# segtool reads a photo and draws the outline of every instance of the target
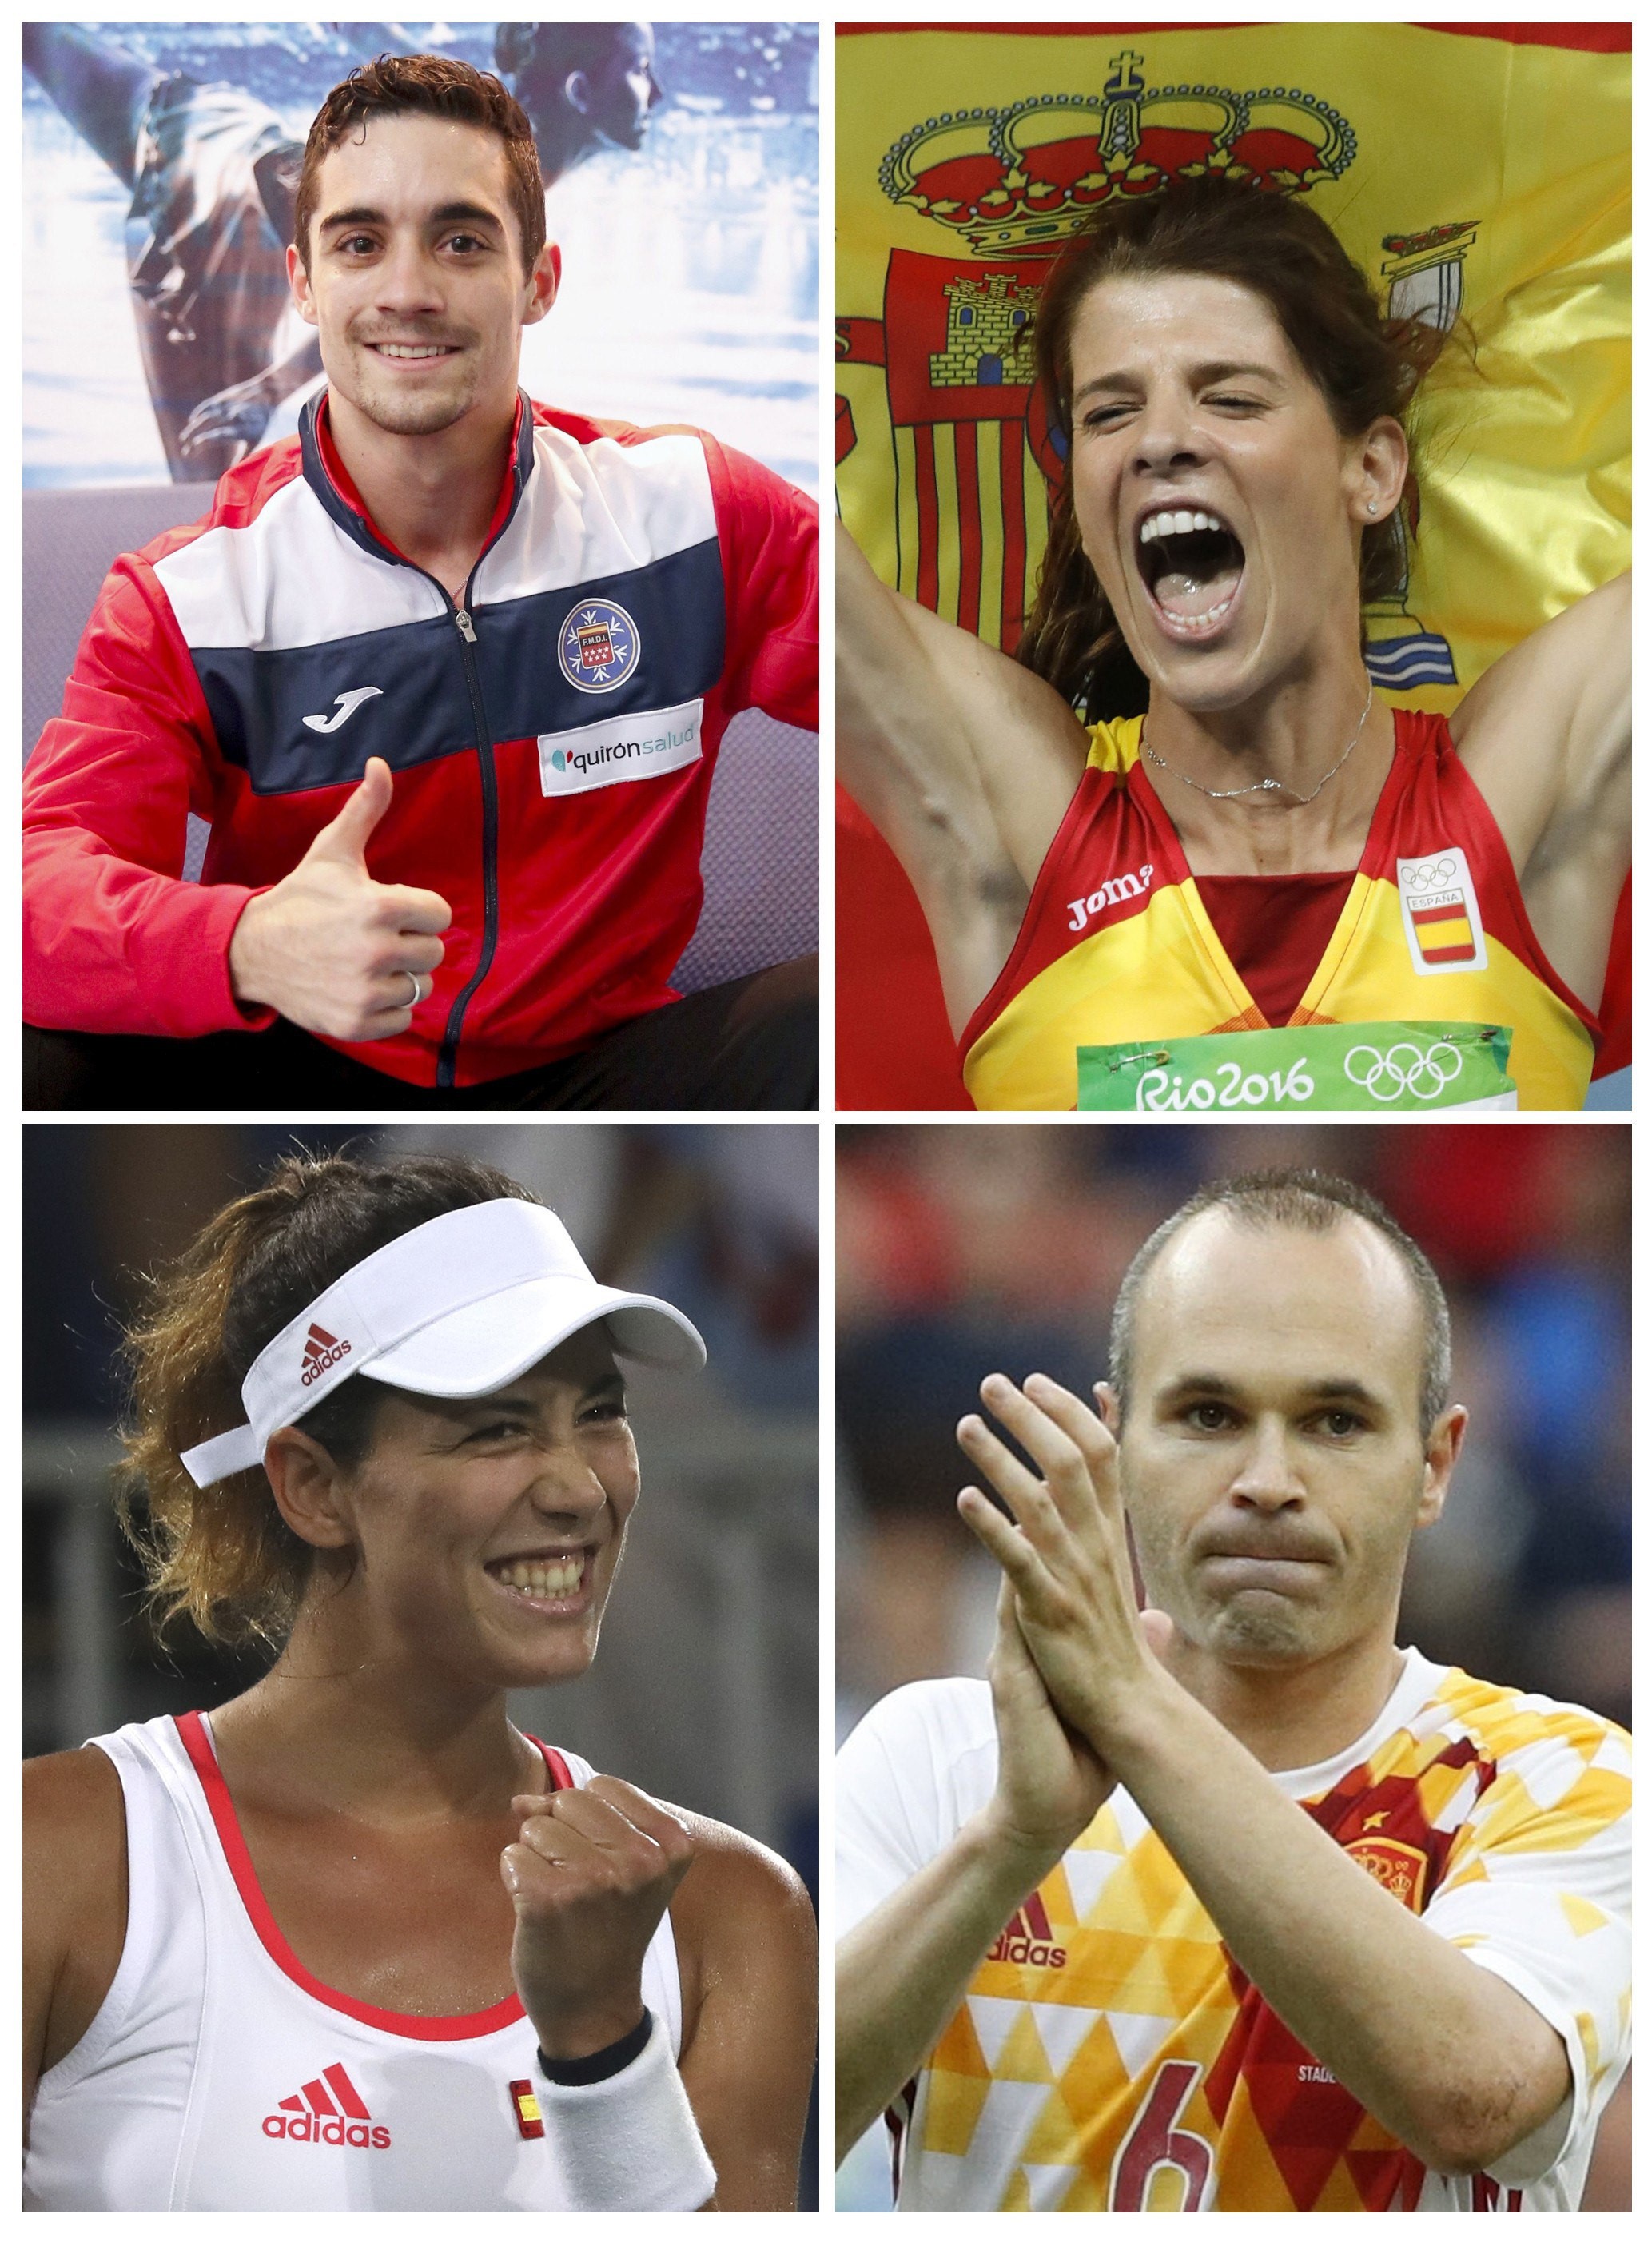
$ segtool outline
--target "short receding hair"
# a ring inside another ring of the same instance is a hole
[[[1438,1274],[1417,1243],[1374,1196],[1345,1178],[1309,1168],[1285,1168],[1219,1178],[1203,1186],[1153,1232],[1132,1259],[1120,1285],[1112,1313],[1110,1339],[1110,1376],[1122,1420],[1128,1405],[1136,1319],[1144,1284],[1167,1246],[1195,1218],[1219,1208],[1243,1227],[1324,1234],[1352,1218],[1362,1220],[1383,1236],[1400,1259],[1420,1312],[1423,1330],[1420,1412],[1424,1442],[1446,1405],[1452,1372],[1449,1310]]]
[[[547,240],[543,181],[533,131],[524,111],[499,78],[456,58],[431,55],[409,56],[382,56],[354,70],[327,95],[312,125],[306,145],[294,209],[294,243],[306,272],[310,263],[309,233],[319,201],[319,173],[326,157],[375,116],[424,115],[468,124],[497,136],[506,158],[507,198],[517,224],[525,272],[531,274]]]

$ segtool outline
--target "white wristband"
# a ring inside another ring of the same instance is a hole
[[[541,2077],[535,2089],[548,2145],[567,2186],[568,2210],[596,2212],[647,2211],[696,2212],[715,2195],[717,2176],[704,2147],[661,2020],[655,2015],[647,2044],[624,2070],[591,2084],[568,2087]]]

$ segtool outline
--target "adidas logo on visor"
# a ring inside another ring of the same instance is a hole
[[[308,1331],[304,1351],[305,1365],[301,1375],[301,1384],[309,1386],[352,1351],[350,1341],[336,1339],[317,1324],[312,1323]]]
[[[277,2111],[264,2118],[262,2130],[269,2138],[387,2150],[392,2145],[389,2128],[371,2122],[371,2111],[341,2063],[334,2063],[291,2096],[280,2099]]]
[[[406,1372],[415,1390],[438,1390],[443,1379],[444,1326],[450,1326],[467,1372],[489,1391],[517,1374],[525,1365],[586,1325],[609,1319],[616,1351],[670,1366],[699,1368],[704,1362],[703,1343],[685,1316],[668,1303],[598,1285],[559,1219],[541,1205],[502,1198],[462,1207],[415,1227],[355,1264],[299,1311],[262,1349],[241,1383],[245,1421],[184,1451],[180,1461],[198,1487],[212,1485],[260,1462],[272,1431],[297,1421],[335,1372],[370,1374],[394,1386]],[[327,1324],[346,1325],[352,1337],[339,1338]],[[487,1377],[488,1360],[497,1363],[497,1377]]]

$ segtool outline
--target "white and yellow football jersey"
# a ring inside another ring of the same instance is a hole
[[[1413,1650],[1380,1721],[1336,1760],[1274,1778],[1402,1904],[1521,1994],[1565,2041],[1574,2091],[1559,2113],[1488,2173],[1458,2178],[1428,2171],[1285,2028],[1230,1958],[1215,1925],[1133,1801],[1118,1791],[995,1940],[925,2064],[891,2111],[900,2211],[1568,2211],[1576,2209],[1600,2114],[1629,2056],[1629,1738],[1598,1715],[1435,1667]],[[996,1781],[997,1741],[987,1685],[961,1679],[916,1684],[883,1701],[843,1746],[837,1779],[839,1936],[902,1885],[989,1802]]]

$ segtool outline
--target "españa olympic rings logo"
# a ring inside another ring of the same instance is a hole
[[[1386,1053],[1372,1046],[1355,1046],[1347,1052],[1344,1063],[1345,1074],[1349,1082],[1380,1103],[1392,1103],[1410,1093],[1424,1103],[1438,1098],[1448,1084],[1461,1074],[1463,1063],[1461,1052],[1451,1044],[1436,1042],[1425,1051],[1411,1043],[1400,1043]],[[1370,1062],[1363,1074],[1356,1071],[1356,1061]]]
[[[1454,856],[1445,856],[1426,863],[1414,863],[1406,866],[1401,876],[1407,888],[1430,888],[1456,878],[1458,867]]]

